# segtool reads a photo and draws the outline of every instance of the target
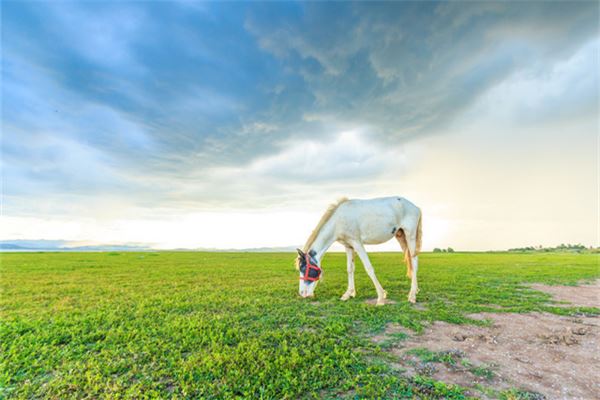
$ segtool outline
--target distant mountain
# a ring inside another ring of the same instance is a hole
[[[94,245],[79,246],[72,242],[64,240],[4,240],[0,242],[0,251],[150,251],[148,250],[157,251],[149,245],[141,244],[116,244]],[[163,249],[166,251],[190,251],[225,252],[291,252],[295,251],[296,246],[284,246],[282,247],[266,247],[254,248],[232,249],[202,248],[191,249],[187,248],[175,249]]]
[[[63,240],[4,240],[0,242],[0,249],[11,250],[40,250],[59,249],[65,246],[70,242]]]
[[[22,250],[27,248],[18,245],[7,243],[0,243],[0,250],[4,249],[9,250]]]
[[[78,245],[79,242],[63,240],[22,240],[0,240],[0,252],[24,252],[43,251],[54,252],[58,251],[63,252],[74,252],[79,251],[83,252],[122,251],[170,251],[191,252],[195,251],[202,252],[240,252],[259,253],[276,252],[295,253],[295,249],[300,246],[260,247],[252,248],[229,248],[225,249],[200,247],[196,248],[157,249],[150,244],[139,243],[127,244],[120,244]],[[556,247],[528,247],[507,249],[511,252],[585,252],[600,253],[600,248],[591,247],[587,248],[580,244],[574,245],[566,244],[562,244]],[[451,248],[441,250],[437,248],[432,252],[454,252]],[[333,249],[332,251],[344,251],[339,249]]]
[[[97,245],[79,246],[73,245],[73,242],[62,240],[5,240],[0,242],[0,251],[138,251],[151,250],[150,246],[140,245]]]

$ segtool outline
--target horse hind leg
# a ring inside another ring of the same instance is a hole
[[[411,253],[409,248],[409,244],[404,230],[401,228],[396,231],[395,236],[401,247],[403,252],[407,268],[407,272],[406,274],[408,278],[412,278],[412,272]]]
[[[399,229],[396,234],[396,237],[404,253],[404,256],[407,267],[407,275],[411,280],[411,289],[408,296],[409,302],[414,303],[416,302],[416,294],[419,292],[417,279],[418,265],[417,246],[416,233],[414,235],[409,232],[408,236],[404,229]]]

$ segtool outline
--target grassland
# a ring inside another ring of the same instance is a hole
[[[338,300],[346,286],[345,255],[330,253],[323,262],[324,276],[315,300],[303,300],[297,297],[297,278],[292,254],[220,253],[7,253],[1,254],[2,322],[0,329],[0,397],[11,398],[320,398],[465,398],[462,389],[420,377],[408,379],[386,365],[380,346],[370,341],[368,336],[382,331],[387,323],[395,322],[419,332],[428,321],[440,320],[456,323],[474,323],[465,316],[471,312],[504,310],[514,312],[545,311],[563,314],[581,312],[597,313],[598,309],[574,309],[548,305],[548,295],[526,288],[528,282],[571,284],[600,276],[597,254],[534,254],[482,253],[422,254],[421,259],[419,303],[426,307],[414,307],[405,301],[409,286],[399,254],[386,253],[372,254],[372,260],[383,286],[397,303],[378,308],[364,303],[376,294],[360,264],[357,271],[357,298],[345,303]]]

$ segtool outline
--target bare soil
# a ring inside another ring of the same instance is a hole
[[[505,313],[479,313],[470,318],[491,321],[491,326],[455,325],[443,322],[434,322],[420,335],[412,335],[389,350],[398,359],[394,366],[411,376],[417,374],[430,376],[437,380],[470,388],[470,395],[482,398],[496,398],[501,390],[516,388],[530,393],[531,398],[582,400],[600,399],[600,318],[592,316],[569,317],[546,313],[517,314]],[[592,285],[574,286],[552,286],[534,285],[537,290],[551,288],[547,291],[557,296],[555,300],[571,302],[574,306],[598,306],[599,281]],[[400,326],[390,325],[383,334],[372,338],[376,342],[382,343],[395,332],[406,332]],[[436,353],[435,360],[428,360],[416,350],[423,348]]]
[[[554,300],[571,303],[566,305],[570,306],[572,305],[590,307],[600,307],[600,280],[596,280],[594,283],[576,286],[552,286],[540,284],[534,284],[530,285],[531,288],[551,294]]]

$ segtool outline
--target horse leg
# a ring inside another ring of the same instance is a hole
[[[409,293],[408,298],[409,302],[414,303],[416,303],[416,296],[419,291],[417,279],[418,265],[418,256],[413,256],[412,259],[413,269],[412,267],[411,289]]]
[[[417,275],[418,271],[418,256],[416,255],[416,235],[409,231],[404,232],[399,230],[400,234],[397,234],[396,238],[400,244],[402,249],[405,253],[405,257],[408,263],[408,270],[411,280],[411,288],[408,297],[408,301],[412,303],[416,303],[416,296],[419,290],[418,287]]]
[[[354,250],[350,247],[346,247],[347,263],[348,283],[348,287],[346,292],[342,296],[340,300],[345,301],[352,297],[353,299],[356,294],[355,288],[354,277],[355,266],[354,261]]]
[[[386,291],[382,287],[377,278],[373,267],[367,254],[366,250],[362,244],[357,242],[353,246],[360,258],[368,275],[371,279],[376,289],[378,297],[376,305],[384,305],[384,300],[387,296]]]

